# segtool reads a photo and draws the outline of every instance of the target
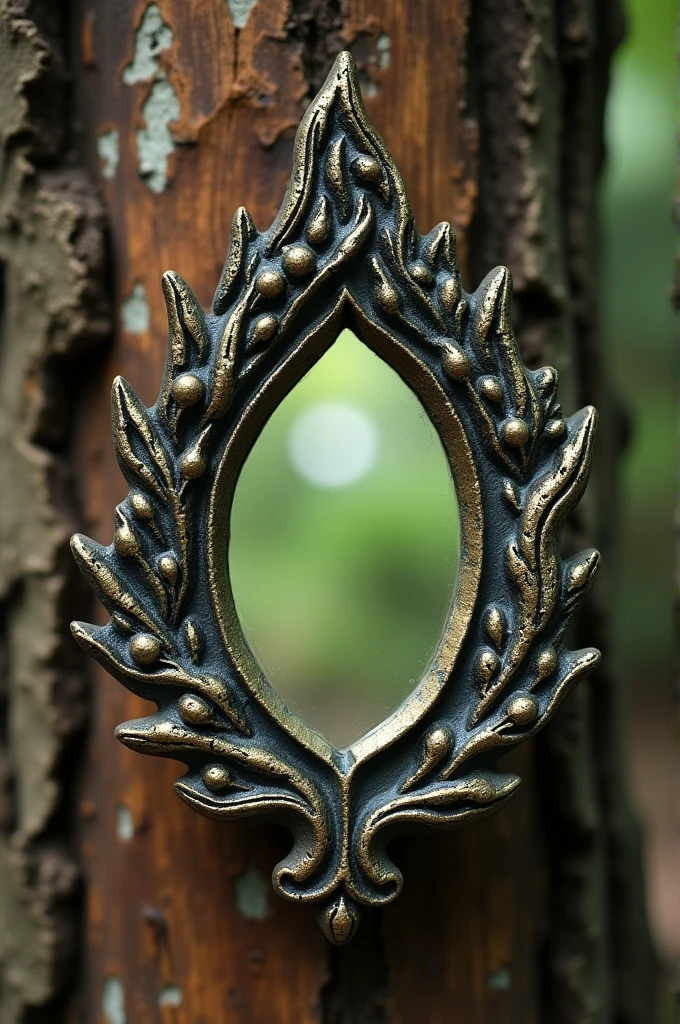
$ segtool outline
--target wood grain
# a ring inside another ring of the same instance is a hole
[[[115,742],[112,729],[120,722],[144,713],[139,701],[100,671],[94,678],[94,713],[84,776],[82,845],[87,879],[86,1021],[100,1021],[107,979],[120,979],[131,1024],[303,1024],[324,1019],[325,1024],[519,1022],[537,1020],[535,971],[541,885],[535,868],[537,827],[530,790],[494,819],[463,832],[401,841],[406,887],[399,903],[374,919],[349,950],[332,950],[306,912],[268,895],[268,909],[262,921],[247,920],[236,905],[235,884],[250,865],[266,880],[286,841],[281,833],[257,826],[225,827],[203,820],[180,803],[171,789],[178,765],[133,754]],[[147,5],[91,0],[80,10],[86,46],[77,76],[85,152],[98,175],[97,137],[115,127],[120,135],[120,159],[113,179],[100,178],[109,217],[117,328],[109,359],[92,380],[79,435],[85,530],[102,541],[110,540],[113,506],[126,494],[110,445],[108,386],[115,372],[124,374],[146,403],[154,402],[165,355],[166,322],[159,282],[163,270],[174,268],[191,284],[204,307],[209,305],[224,257],[233,210],[245,204],[259,228],[267,228],[280,204],[290,171],[293,133],[311,92],[297,30],[306,5],[267,0],[254,4],[245,27],[235,32],[225,0],[158,0],[163,21],[173,29],[173,45],[159,53],[159,66],[179,97],[181,115],[171,129],[176,147],[169,160],[168,189],[154,194],[137,173],[136,137],[152,82],[124,85],[121,73],[132,62],[135,34]],[[394,0],[350,0],[344,16],[343,41],[354,51],[364,79],[367,108],[404,174],[420,230],[450,218],[460,232],[459,255],[465,260],[467,232],[477,205],[477,128],[466,107],[467,5],[463,0],[398,3]],[[137,284],[143,285],[150,312],[149,328],[138,333],[123,330],[120,309]],[[134,835],[124,840],[119,833],[130,814]]]

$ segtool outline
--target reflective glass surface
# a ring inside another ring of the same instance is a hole
[[[230,567],[235,604],[247,641],[275,689],[293,711],[340,748],[350,744],[393,712],[420,681],[439,643],[454,593],[460,551],[456,494],[440,439],[420,402],[398,375],[350,332],[346,331],[277,408],[247,459],[237,485],[231,518]]]

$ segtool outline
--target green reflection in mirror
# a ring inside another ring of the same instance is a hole
[[[419,401],[397,374],[350,332],[346,331],[277,408],[250,453],[238,481],[232,510],[229,561],[235,605],[247,640],[272,685],[290,708],[337,747],[345,747],[378,724],[401,704],[424,675],[441,638],[454,594],[459,554],[458,508],[442,443]]]

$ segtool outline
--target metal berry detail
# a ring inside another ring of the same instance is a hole
[[[229,819],[264,813],[287,824],[295,838],[290,854],[274,869],[273,885],[282,897],[313,904],[328,939],[346,943],[357,928],[360,904],[385,904],[399,893],[403,878],[385,851],[395,831],[420,825],[457,823],[500,808],[521,781],[494,768],[498,755],[542,728],[567,691],[598,662],[597,650],[569,651],[562,643],[567,623],[591,586],[599,556],[591,550],[563,561],[559,549],[560,526],[584,490],[590,467],[596,416],[592,408],[565,419],[556,400],[557,376],[552,368],[528,372],[521,362],[511,323],[511,281],[507,269],[495,269],[472,295],[462,290],[451,226],[443,223],[424,238],[417,233],[402,180],[380,138],[366,119],[352,58],[342,53],[298,130],[292,179],[280,212],[270,230],[259,235],[244,208],[234,216],[229,253],[209,315],[204,313],[186,282],[170,271],[162,279],[169,324],[168,358],[157,403],[148,410],[122,378],[113,384],[113,429],[116,454],[131,491],[114,513],[114,542],[105,548],[80,535],[73,538],[73,554],[112,617],[104,627],[73,623],[74,636],[117,680],[158,706],[154,715],[118,726],[117,737],[134,750],[183,760],[188,770],[174,785],[182,800],[209,817]],[[461,517],[461,566],[453,607],[434,660],[413,693],[395,713],[347,749],[337,750],[285,707],[247,646],[234,608],[227,563],[230,509],[238,474],[267,417],[345,327],[349,326],[413,388],[437,427],[455,482]]]

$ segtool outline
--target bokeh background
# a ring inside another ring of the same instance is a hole
[[[232,519],[231,570],[237,608],[249,640],[271,680],[288,703],[338,745],[345,745],[382,719],[411,691],[432,656],[448,609],[457,558],[457,510],[441,446],[418,402],[394,373],[347,332],[277,410],[247,462],[238,486]],[[680,773],[677,750],[677,716],[671,680],[674,593],[673,556],[675,358],[671,292],[675,239],[672,221],[676,119],[676,6],[673,0],[627,0],[628,36],[615,57],[606,117],[607,161],[601,185],[601,325],[612,383],[630,423],[630,439],[620,466],[620,563],[609,570],[614,580],[614,647],[617,678],[628,694],[628,770],[635,809],[643,825],[648,899],[652,926],[670,990],[680,994],[680,852],[678,848]]]
[[[672,215],[676,175],[677,90],[677,5],[671,0],[625,0],[628,36],[615,57],[606,117],[607,162],[601,185],[602,262],[601,321],[608,367],[621,402],[630,417],[630,439],[620,467],[619,560],[613,586],[615,676],[628,693],[628,768],[633,803],[643,828],[648,903],[652,928],[677,1014],[680,1010],[680,773],[677,702],[673,688],[674,508],[676,497],[676,401],[675,320],[671,300],[676,235]]]
[[[397,374],[350,332],[346,331],[284,400],[267,423],[239,478],[233,507],[230,564],[236,607],[252,650],[286,703],[338,746],[349,745],[395,710],[419,681],[443,633],[457,571],[459,539],[457,505],[445,455],[435,429],[418,400]]]

